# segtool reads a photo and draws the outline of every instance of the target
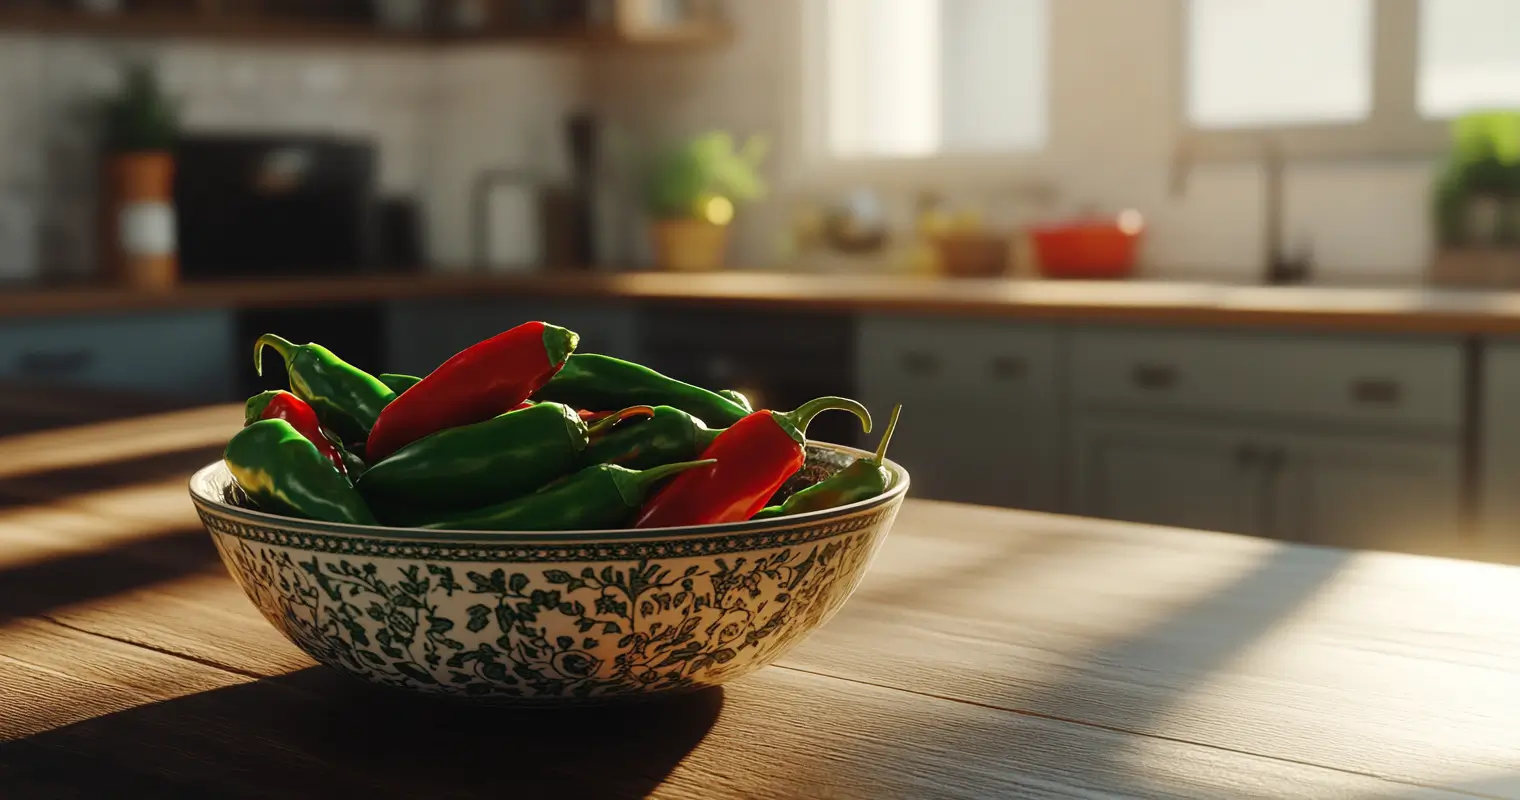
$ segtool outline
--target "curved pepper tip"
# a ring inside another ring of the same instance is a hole
[[[255,341],[253,355],[256,374],[262,378],[262,352],[266,346],[275,349],[282,359],[288,360],[288,353],[295,345],[282,337],[271,333],[267,333],[262,335]]]
[[[871,414],[864,405],[852,399],[834,396],[827,396],[814,399],[789,412],[769,412],[782,426],[792,438],[800,443],[805,443],[805,435],[808,425],[819,413],[829,410],[843,410],[853,414],[861,421],[864,432],[870,433],[873,426]]]

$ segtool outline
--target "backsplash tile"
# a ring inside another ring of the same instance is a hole
[[[439,52],[429,50],[237,45],[202,43],[0,36],[0,189],[16,195],[26,188],[28,201],[37,205],[39,251],[49,274],[88,275],[95,269],[94,253],[98,150],[89,114],[93,99],[119,85],[122,64],[135,59],[156,65],[169,91],[181,99],[185,126],[191,130],[323,132],[372,138],[378,145],[381,192],[417,194],[426,208],[433,261],[467,261],[469,254],[468,192],[476,174],[489,166],[561,164],[559,130],[564,114],[581,100],[580,66],[574,56],[533,50]]]

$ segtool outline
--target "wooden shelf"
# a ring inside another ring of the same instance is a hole
[[[539,32],[484,31],[479,33],[396,32],[375,24],[321,20],[302,20],[263,16],[157,12],[124,12],[108,14],[64,10],[0,8],[0,32],[22,32],[97,38],[198,39],[270,44],[327,44],[396,46],[483,46],[534,45],[560,47],[627,48],[688,48],[718,45],[732,39],[730,28],[719,23],[695,23],[669,28],[630,31],[578,28]]]

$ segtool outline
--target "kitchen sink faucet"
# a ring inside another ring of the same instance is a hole
[[[1296,253],[1290,254],[1284,244],[1283,208],[1284,204],[1283,180],[1285,169],[1285,159],[1280,144],[1273,138],[1262,139],[1261,148],[1264,177],[1263,191],[1265,254],[1264,282],[1274,285],[1301,283],[1309,278],[1312,260],[1307,247],[1300,248]],[[1171,192],[1173,197],[1180,197],[1185,193],[1188,174],[1194,159],[1188,146],[1184,144],[1178,147],[1172,163],[1171,176]]]

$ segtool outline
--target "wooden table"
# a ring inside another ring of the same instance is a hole
[[[240,416],[235,407],[214,407],[0,437],[0,798],[65,797],[1049,798],[1053,797],[1392,798],[1520,797],[1520,570],[1511,567],[1290,546],[1246,538],[925,502],[909,502],[866,582],[841,614],[782,663],[731,686],[660,704],[617,709],[525,712],[454,705],[378,692],[317,667],[264,622],[226,576],[184,495],[187,471],[214,458]]]

